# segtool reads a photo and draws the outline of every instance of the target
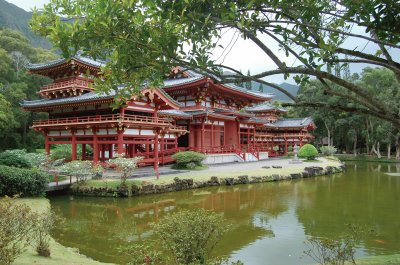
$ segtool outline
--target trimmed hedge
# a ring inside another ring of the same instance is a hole
[[[318,151],[317,150],[313,145],[309,144],[305,144],[305,145],[301,147],[299,151],[298,156],[302,158],[307,158],[307,160],[313,160],[318,155]]]
[[[27,159],[25,150],[7,150],[1,153],[0,154],[0,165],[4,165],[12,167],[23,168],[30,168],[32,167],[32,163]]]
[[[188,168],[192,169],[196,166],[200,166],[203,164],[201,163],[206,157],[204,154],[192,151],[184,151],[186,152],[181,152],[175,153],[172,157],[176,162],[177,166],[183,168]]]
[[[0,196],[5,196],[3,195],[12,196],[18,194],[22,196],[36,196],[43,195],[45,191],[48,182],[48,178],[47,174],[36,169],[26,169],[11,167],[0,165]]]

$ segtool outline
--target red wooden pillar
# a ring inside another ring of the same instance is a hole
[[[239,121],[236,121],[237,129],[237,148],[241,150],[242,149],[240,143],[241,139],[240,130],[240,126]]]
[[[165,142],[164,141],[164,137],[161,137],[160,144],[161,158],[162,156],[161,162],[163,165],[164,161],[164,151],[165,147],[164,146]]]
[[[215,138],[214,131],[214,125],[212,121],[211,124],[211,148],[215,147],[214,146],[214,136]]]
[[[71,131],[72,136],[71,136],[72,152],[72,161],[77,160],[77,149],[76,138],[75,131]]]
[[[121,156],[124,154],[123,145],[123,132],[125,132],[121,129],[120,128],[117,132],[117,143],[118,155]]]
[[[204,133],[205,129],[204,128],[205,124],[205,120],[203,118],[201,128],[201,152],[204,152]]]
[[[45,137],[45,149],[46,155],[50,155],[50,147],[49,138],[46,132]]]
[[[158,156],[158,133],[159,132],[155,131],[154,142],[154,169],[156,172],[157,179],[159,179],[158,166],[159,161]]]
[[[299,144],[301,148],[302,146],[302,142],[303,138],[301,136],[300,138],[300,143]]]
[[[96,163],[99,161],[99,152],[98,139],[96,131],[96,129],[93,129],[93,162]]]
[[[82,157],[81,158],[82,160],[86,160],[86,144],[82,144],[81,147],[82,145]]]

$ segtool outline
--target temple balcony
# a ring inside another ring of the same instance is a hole
[[[159,127],[169,127],[174,128],[178,131],[187,131],[181,126],[175,126],[170,124],[170,119],[166,118],[124,114],[126,115],[116,114],[110,114],[108,115],[85,116],[81,117],[61,118],[34,121],[32,127],[33,129],[44,128],[72,127],[80,127],[104,125],[112,127],[119,125],[132,126]]]
[[[85,92],[94,91],[91,87],[92,82],[85,79],[78,78],[70,79],[69,80],[56,82],[51,84],[42,86],[40,91],[36,93],[45,98],[58,98],[74,96],[79,96]]]

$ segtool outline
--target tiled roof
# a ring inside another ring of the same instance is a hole
[[[63,58],[43,63],[33,64],[29,64],[27,65],[27,69],[32,70],[39,70],[54,66],[60,65],[68,61],[67,59]],[[98,60],[94,60],[90,58],[79,55],[76,55],[71,58],[71,60],[75,60],[88,65],[99,68],[105,65],[105,62],[103,61]]]
[[[222,85],[231,89],[237,91],[248,94],[259,97],[262,97],[266,99],[270,99],[275,96],[273,93],[264,93],[256,91],[249,90],[235,85],[233,84],[222,84]]]
[[[86,102],[95,101],[93,100],[111,99],[114,97],[114,93],[110,93],[109,95],[103,94],[99,94],[94,92],[90,92],[79,96],[63,98],[55,99],[44,99],[29,101],[25,101],[25,100],[21,103],[19,104],[23,107],[30,108],[37,107],[50,106],[66,104],[71,103]]]
[[[172,110],[160,110],[157,112],[159,115],[172,116],[184,117],[191,118],[192,116],[191,114],[184,112],[180,110],[174,110],[170,109]]]
[[[249,112],[258,112],[269,111],[274,110],[282,112],[287,112],[287,110],[286,109],[274,106],[272,104],[268,103],[264,103],[256,105],[249,107],[248,106],[245,110]]]
[[[204,76],[195,76],[193,77],[182,78],[174,79],[168,79],[164,81],[163,88],[166,88],[175,86],[182,85],[194,82],[200,80],[204,78]]]
[[[274,126],[279,128],[292,127],[305,127],[313,123],[313,121],[311,117],[307,117],[305,118],[299,118],[283,119],[279,120],[272,124],[274,125]],[[270,125],[269,123],[268,125]]]

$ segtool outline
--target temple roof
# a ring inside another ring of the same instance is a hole
[[[269,124],[265,124],[268,126],[272,125],[278,128],[282,128],[299,127],[306,127],[314,123],[311,117],[307,117],[305,118],[299,118],[281,119],[279,120],[274,123]]]
[[[261,112],[272,111],[287,112],[287,110],[283,108],[277,107],[267,102],[268,103],[263,103],[259,104],[249,107],[245,108],[246,111],[251,112]]]
[[[29,64],[27,65],[27,69],[32,70],[40,70],[60,65],[65,63],[69,61],[69,60],[69,59],[61,58],[61,59],[54,60],[42,63],[33,64]],[[84,64],[99,68],[107,64],[103,61],[98,60],[94,60],[90,58],[79,55],[74,55],[70,60],[76,60]]]
[[[62,98],[56,99],[44,99],[28,101],[24,100],[20,105],[23,107],[27,108],[31,108],[47,106],[61,105],[73,103],[86,102],[109,99],[113,99],[114,95],[114,93],[110,93],[109,95],[103,94],[99,94],[94,92],[90,92],[79,96]]]
[[[158,115],[163,116],[183,117],[188,118],[192,118],[192,115],[186,112],[179,110],[170,109],[168,110],[161,110],[157,111]]]

